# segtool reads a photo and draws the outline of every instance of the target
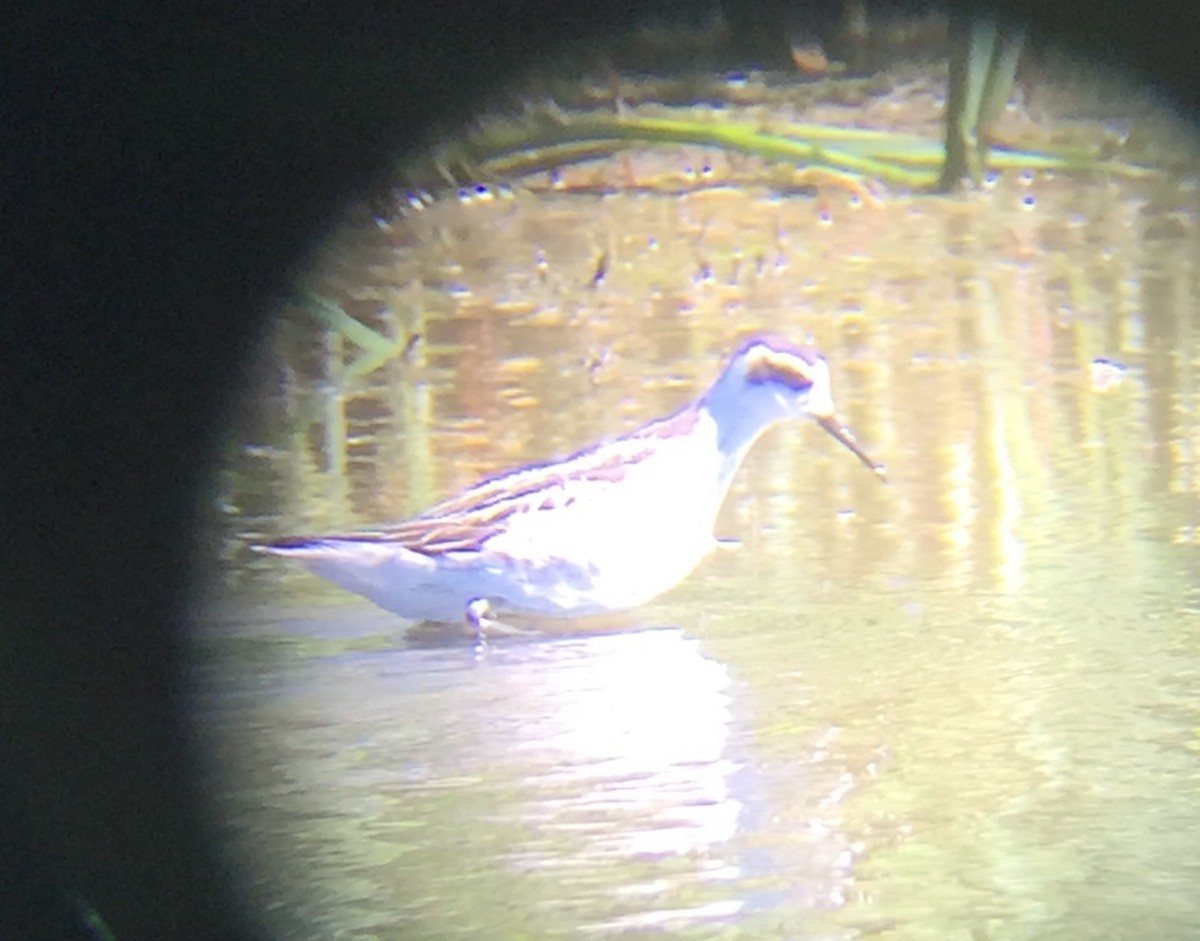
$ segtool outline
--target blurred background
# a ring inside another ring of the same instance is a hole
[[[234,232],[276,247],[253,261],[275,273],[239,286],[233,265],[193,319],[218,323],[221,295],[270,313],[243,344],[241,380],[203,370],[224,348],[205,328],[111,320],[135,367],[152,363],[183,391],[155,398],[137,368],[65,386],[115,415],[72,411],[92,446],[49,462],[78,478],[56,495],[98,493],[56,520],[49,501],[25,500],[32,542],[49,529],[47,565],[24,553],[5,661],[12,924],[50,924],[81,937],[138,937],[161,924],[317,938],[711,934],[753,937],[1173,937],[1194,925],[1199,630],[1196,566],[1197,139],[1174,97],[1032,20],[855,4],[656,13],[520,58],[421,125],[420,145],[401,151],[364,116],[365,157],[391,152],[347,199],[309,197],[319,236],[293,222],[281,243],[264,235],[298,181],[285,172],[248,227],[241,179],[206,204],[197,244]],[[431,636],[247,545],[257,537],[365,525],[414,513],[488,473],[567,452],[670,411],[703,391],[741,338],[765,329],[816,342],[830,359],[839,411],[890,474],[884,487],[816,429],[797,423],[770,432],[746,461],[716,527],[731,543],[673,591],[619,622],[498,643],[483,654],[453,631]],[[196,128],[223,112],[218,70],[185,74]],[[149,466],[181,496],[129,513]],[[330,72],[366,84],[372,59],[349,44]],[[56,618],[43,603],[59,578],[77,618]],[[272,140],[306,149],[298,118]],[[149,172],[148,206],[174,202]],[[28,397],[31,426],[52,397]],[[168,604],[184,615],[176,633],[164,624]],[[129,497],[87,469],[92,459]],[[193,255],[198,271],[227,255]]]

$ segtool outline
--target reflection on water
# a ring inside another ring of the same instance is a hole
[[[730,719],[725,690],[729,680],[725,668],[701,655],[697,644],[673,629],[539,645],[537,654],[506,651],[498,666],[508,674],[500,685],[514,690],[505,718],[520,734],[513,747],[522,754],[529,806],[522,818],[539,831],[534,838],[510,847],[504,857],[520,869],[543,871],[560,885],[565,881],[590,887],[589,896],[619,884],[619,895],[634,900],[628,914],[608,914],[590,927],[625,927],[646,919],[663,924],[739,909],[740,902],[708,884],[735,878],[738,866],[723,857],[727,841],[734,835],[741,806],[730,780],[737,766],[725,755]],[[689,866],[670,881],[653,872],[627,882],[619,869],[639,857],[706,856],[705,865],[694,873]],[[580,905],[566,896],[555,899],[555,907]],[[645,899],[652,899],[655,911],[644,912]]]
[[[979,195],[898,197],[876,209],[827,193],[820,203],[750,185],[671,194],[525,192],[439,202],[386,227],[367,220],[346,230],[313,286],[361,320],[400,339],[420,335],[409,355],[357,372],[354,346],[289,310],[264,358],[222,481],[220,582],[198,623],[197,716],[211,755],[215,813],[254,903],[289,937],[517,937],[674,931],[752,937],[1182,937],[1199,924],[1200,610],[1197,581],[1200,242],[1195,181],[1016,176]],[[883,487],[810,425],[783,426],[767,436],[745,464],[717,526],[736,542],[620,630],[504,639],[480,654],[460,637],[406,638],[404,624],[283,563],[250,555],[243,535],[342,527],[410,514],[489,471],[563,453],[672,409],[710,382],[739,335],[759,328],[815,338],[830,356],[840,410],[891,473]],[[634,155],[635,164],[707,161],[716,180],[737,170],[719,155],[677,151]],[[1121,365],[1098,383],[1097,359]]]
[[[261,666],[223,664],[218,669],[254,691],[241,697],[215,696],[204,710],[222,728],[222,748],[249,771],[250,785],[219,799],[231,835],[246,825],[254,834],[248,863],[289,879],[300,878],[289,862],[262,855],[263,849],[299,842],[306,864],[328,874],[327,897],[295,899],[285,921],[288,937],[328,918],[321,906],[335,904],[338,918],[429,930],[447,919],[462,934],[494,930],[495,911],[444,910],[467,886],[478,901],[535,898],[548,930],[579,927],[598,932],[644,927],[677,928],[734,914],[764,903],[766,889],[747,894],[747,880],[770,880],[772,858],[742,844],[741,834],[761,811],[761,783],[742,753],[748,729],[731,711],[729,671],[677,628],[508,641],[479,652],[465,642],[429,647],[393,647],[379,639],[388,624],[341,610],[328,623],[284,617],[274,622],[277,640],[323,639],[330,647],[272,660],[266,689]],[[794,782],[812,801],[807,837],[818,850],[793,894],[810,906],[841,898],[850,852],[829,811],[846,789],[844,780],[822,793],[821,774]],[[240,616],[220,629],[231,651],[263,637]],[[459,832],[448,847],[438,832],[448,826]],[[412,898],[414,878],[432,898]],[[253,900],[270,909],[269,894]]]

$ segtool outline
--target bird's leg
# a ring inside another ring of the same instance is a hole
[[[485,598],[477,598],[468,603],[465,609],[464,615],[466,622],[473,630],[476,638],[477,648],[482,649],[486,647],[489,632],[494,636],[521,635],[534,633],[503,622],[493,617],[490,602]]]
[[[478,598],[469,602],[465,608],[464,615],[466,622],[473,630],[475,635],[477,648],[486,648],[488,627],[497,624],[490,616],[490,606],[487,598]]]

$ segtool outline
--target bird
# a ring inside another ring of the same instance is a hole
[[[298,561],[315,573],[401,617],[417,621],[464,625],[479,632],[504,628],[513,617],[568,619],[635,610],[684,580],[717,544],[713,526],[738,468],[751,447],[768,428],[788,418],[810,417],[883,480],[887,471],[863,450],[834,411],[828,362],[817,348],[773,334],[756,334],[738,346],[713,384],[700,396],[670,414],[556,460],[525,465],[482,480],[410,519],[355,532],[281,537],[255,545],[256,550]]]

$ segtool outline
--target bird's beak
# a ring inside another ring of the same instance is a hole
[[[848,428],[839,420],[835,414],[814,414],[816,420],[827,432],[855,455],[862,463],[882,480],[886,480],[886,467],[875,461],[861,448]]]

